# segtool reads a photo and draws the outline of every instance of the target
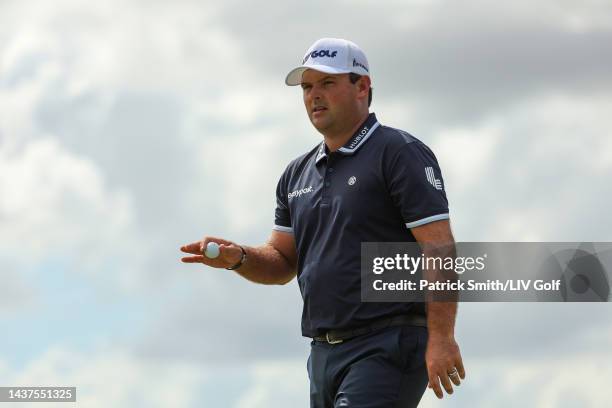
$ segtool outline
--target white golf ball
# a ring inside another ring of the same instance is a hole
[[[208,258],[213,259],[218,257],[220,253],[219,246],[217,243],[213,242],[209,242],[205,250],[205,254]]]

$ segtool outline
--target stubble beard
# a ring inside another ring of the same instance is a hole
[[[334,123],[332,122],[334,121],[329,118],[325,118],[324,120],[320,120],[318,121],[311,117],[310,120],[313,126],[321,133],[331,128],[333,128]]]

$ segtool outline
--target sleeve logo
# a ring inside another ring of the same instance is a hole
[[[437,190],[441,190],[443,189],[441,180],[436,178],[435,177],[433,167],[425,167],[425,172],[428,182]]]

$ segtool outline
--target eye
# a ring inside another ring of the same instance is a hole
[[[324,80],[324,85],[327,86],[331,84],[334,84],[334,81],[330,80],[326,80],[325,82]]]
[[[312,86],[309,84],[301,84],[302,89],[305,90],[309,90]]]

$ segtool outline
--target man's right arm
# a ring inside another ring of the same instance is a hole
[[[297,253],[293,234],[274,230],[266,244],[256,247],[242,246],[246,253],[246,260],[235,272],[247,279],[254,282],[264,284],[285,284],[292,280],[297,274]],[[237,243],[214,237],[205,237],[200,241],[182,246],[180,251],[196,256],[182,257],[182,263],[202,263],[215,268],[226,268],[236,265],[242,257],[241,247]],[[209,242],[215,242],[219,244],[220,253],[217,258],[211,259],[202,255],[202,248],[206,247]]]

